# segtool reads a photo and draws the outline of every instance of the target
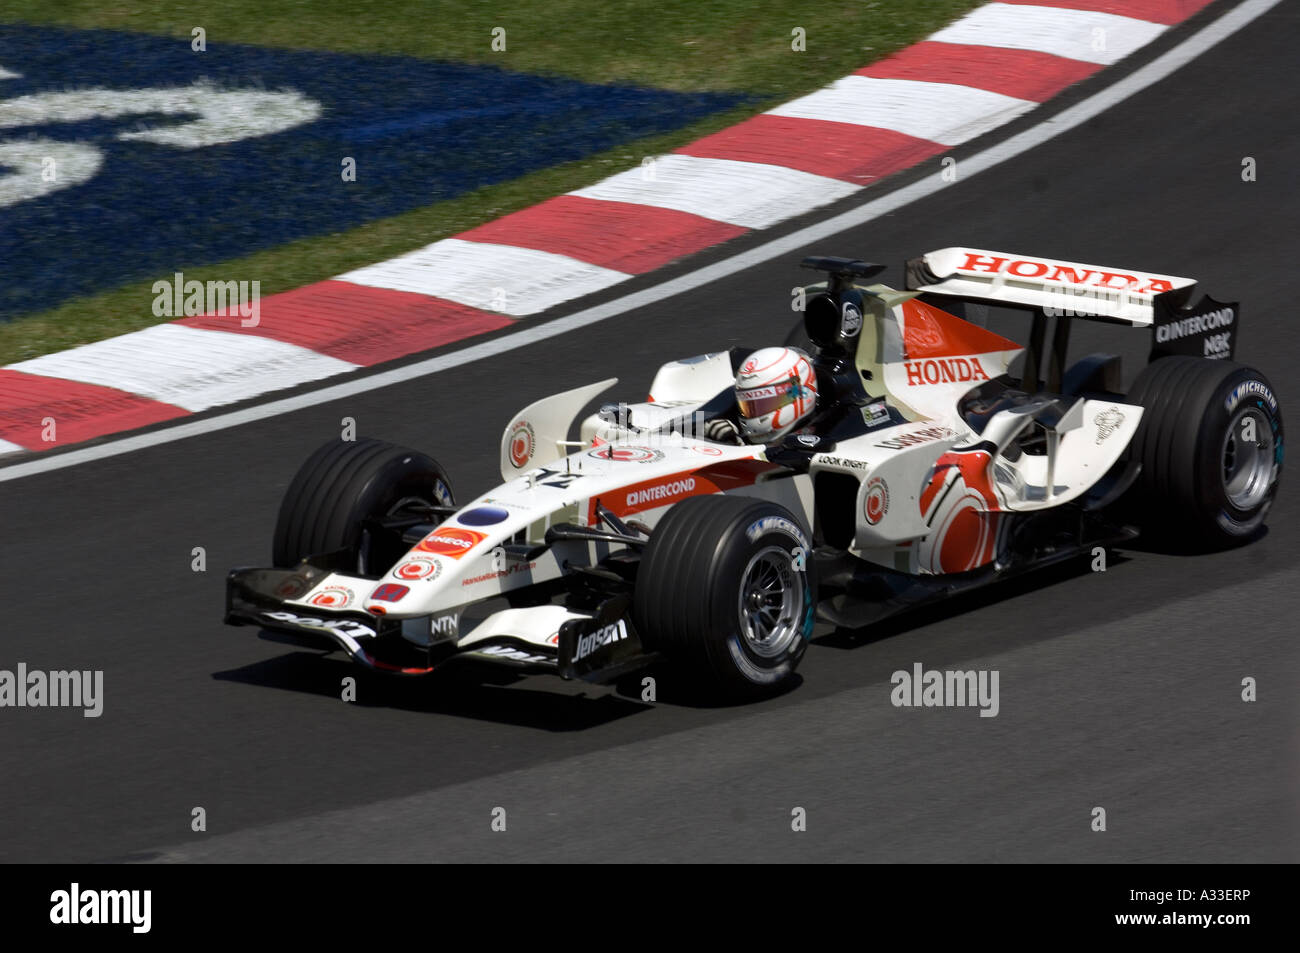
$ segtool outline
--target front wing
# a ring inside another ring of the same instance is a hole
[[[591,614],[553,607],[502,610],[480,621],[471,631],[434,639],[424,648],[403,636],[403,626],[428,620],[396,620],[357,611],[326,611],[285,604],[310,590],[327,573],[306,563],[295,569],[236,568],[227,575],[225,623],[233,625],[254,625],[293,637],[298,643],[342,649],[355,661],[368,669],[404,675],[424,675],[451,663],[478,660],[515,669],[523,673],[539,673],[603,684],[650,665],[658,656],[644,647],[631,619],[629,596],[621,595],[604,600]],[[512,620],[527,612],[534,619],[549,611],[557,621],[554,631],[539,639],[535,626],[512,626]]]

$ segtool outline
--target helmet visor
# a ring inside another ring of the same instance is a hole
[[[768,415],[794,402],[799,389],[797,380],[792,380],[778,384],[761,387],[739,392],[737,396],[741,415],[746,418],[755,419]]]

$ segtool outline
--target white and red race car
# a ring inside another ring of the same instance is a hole
[[[1151,532],[1177,536],[1197,546],[1236,544],[1258,533],[1276,493],[1283,457],[1283,423],[1273,386],[1258,371],[1231,362],[1240,307],[1203,298],[1193,305],[1190,279],[964,248],[948,248],[907,262],[907,292],[865,282],[884,267],[835,257],[804,260],[829,278],[804,290],[804,316],[785,344],[806,350],[816,369],[818,405],[807,424],[775,446],[734,445],[704,439],[704,424],[736,412],[734,378],[747,349],[678,360],[659,369],[646,402],[604,405],[569,435],[577,415],[616,380],[569,390],[527,406],[507,425],[500,448],[502,484],[460,506],[444,467],[422,453],[370,439],[330,442],[306,461],[288,488],[274,534],[273,568],[240,568],[229,573],[226,619],[340,647],[365,666],[413,675],[470,659],[605,683],[661,660],[713,692],[744,693],[778,688],[793,675],[818,620],[848,627]],[[1118,355],[1093,354],[1066,365],[1069,330],[1076,317],[1151,330],[1151,361],[1124,395]],[[958,315],[973,305],[1018,308],[1032,313],[1029,344],[1022,346]]]

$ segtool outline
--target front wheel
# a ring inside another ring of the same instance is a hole
[[[633,617],[648,646],[661,651],[693,679],[729,696],[775,690],[791,680],[803,655],[815,621],[816,586],[809,540],[792,513],[777,504],[752,498],[712,495],[687,499],[676,505],[655,528],[638,571]]]
[[[1213,546],[1234,543],[1253,535],[1263,523],[1276,494],[1284,456],[1284,435],[1280,405],[1269,381],[1258,370],[1230,362],[1175,355],[1157,360],[1141,372],[1129,397],[1145,410],[1129,453],[1143,465],[1134,493],[1146,526],[1161,533]]]
[[[413,514],[406,522],[416,523],[429,507],[454,505],[453,494],[446,473],[434,459],[415,451],[374,439],[362,438],[355,441],[332,440],[321,447],[304,462],[286,490],[274,534],[272,560],[276,567],[293,567],[304,558],[332,553],[342,558],[342,570],[365,574],[383,571],[406,551],[399,532],[391,532],[382,537],[368,531],[367,526],[382,523],[400,524],[407,514]]]

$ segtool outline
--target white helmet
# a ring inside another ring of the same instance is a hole
[[[788,347],[769,347],[754,352],[742,364],[736,379],[736,394],[739,406],[741,428],[748,440],[754,443],[773,443],[783,438],[812,413],[816,406],[817,392],[816,374],[809,357],[803,351]]]

